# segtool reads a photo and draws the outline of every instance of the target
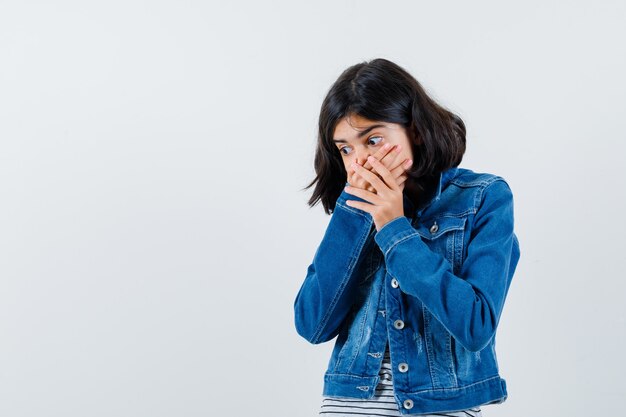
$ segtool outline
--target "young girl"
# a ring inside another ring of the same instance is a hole
[[[513,193],[503,177],[459,167],[466,145],[464,121],[436,103],[406,70],[385,59],[377,59],[347,68],[331,88],[323,102],[319,120],[319,137],[315,157],[316,178],[307,188],[315,185],[309,206],[321,201],[327,214],[333,214],[294,302],[296,332],[314,345],[337,338],[324,376],[322,414],[330,416],[481,416],[481,405],[502,403],[507,399],[506,381],[500,376],[495,348],[495,336],[508,290],[521,252],[514,231]]]

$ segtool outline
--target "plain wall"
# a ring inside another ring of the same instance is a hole
[[[435,2],[395,1],[236,2],[115,0],[104,2],[0,1],[0,415],[4,417],[137,416],[275,416],[310,417],[319,413],[324,373],[334,341],[312,346],[296,334],[292,306],[329,219],[320,206],[308,208],[309,193],[300,190],[314,178],[313,161],[319,107],[331,84],[347,66],[379,57],[390,59],[410,71],[436,100],[463,118],[467,127],[467,151],[461,167],[504,176],[514,190],[516,231],[522,253],[498,330],[496,355],[510,395],[504,404],[482,407],[485,417],[609,415],[619,411],[626,396],[626,329],[624,264],[626,53],[626,3],[617,1]]]

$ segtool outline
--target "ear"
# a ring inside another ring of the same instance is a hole
[[[423,141],[420,135],[414,130],[411,131],[412,142],[416,144],[417,146],[422,145]]]

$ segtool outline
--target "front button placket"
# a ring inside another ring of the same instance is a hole
[[[399,306],[401,303],[402,291],[387,291],[386,297],[387,307],[387,315],[390,319],[394,316],[401,316],[401,310]],[[405,328],[405,323],[400,317],[393,321],[393,327],[399,331]],[[405,362],[401,362],[396,368],[402,373],[407,373],[409,365]],[[399,289],[399,283],[397,279],[392,277],[390,281],[391,288]],[[393,345],[395,337],[391,334],[390,344]],[[388,375],[388,379],[392,380],[392,375]],[[397,375],[393,379],[397,381]],[[411,407],[413,406],[411,402]]]

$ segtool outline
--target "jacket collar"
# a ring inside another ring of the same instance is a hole
[[[435,201],[439,200],[442,192],[445,188],[452,178],[454,178],[458,171],[458,166],[455,166],[443,171],[439,174],[439,179],[434,191],[428,200],[415,214],[419,217],[425,209],[431,205]],[[415,208],[408,197],[404,194],[404,208],[405,214],[411,212],[416,212]]]

